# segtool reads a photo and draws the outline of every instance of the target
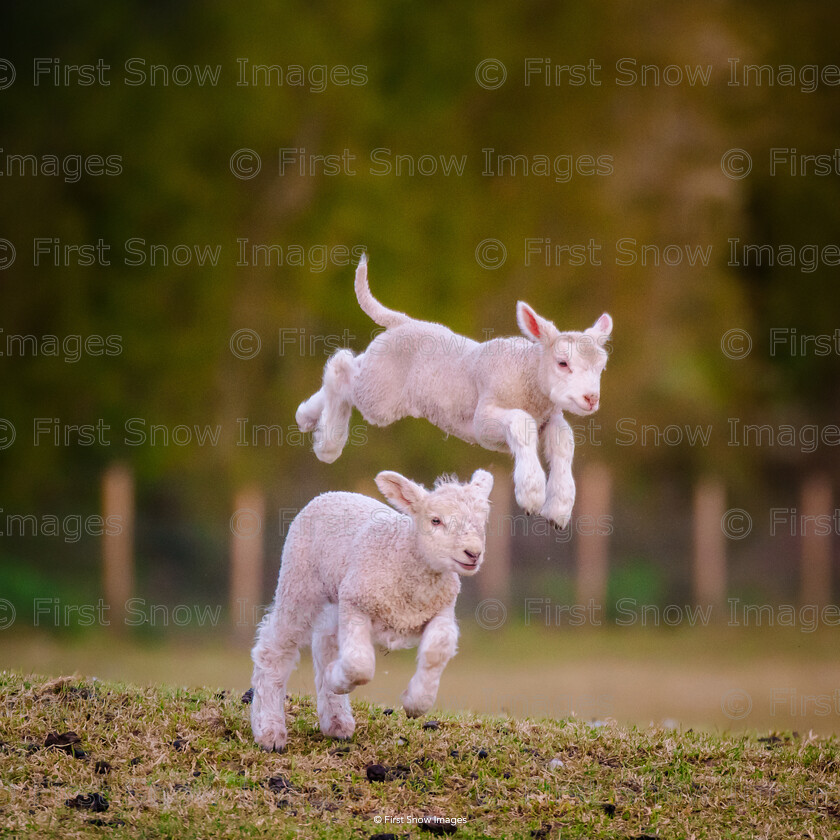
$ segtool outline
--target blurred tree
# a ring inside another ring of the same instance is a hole
[[[838,178],[771,175],[765,161],[773,145],[819,154],[834,149],[838,128],[837,90],[728,85],[731,58],[761,65],[834,63],[837,10],[817,2],[800,3],[794,16],[781,2],[676,6],[660,0],[642,7],[617,3],[466,3],[458,7],[254,1],[244,6],[193,3],[56,4],[51,10],[17,4],[4,11],[8,58],[18,70],[15,84],[0,92],[4,175],[0,233],[17,248],[17,260],[4,274],[0,377],[6,416],[19,432],[15,445],[1,453],[7,506],[97,505],[98,477],[106,462],[126,458],[140,475],[140,496],[164,484],[197,516],[222,527],[234,488],[253,479],[270,488],[275,500],[296,506],[323,489],[356,488],[385,466],[429,480],[442,470],[467,470],[506,459],[449,439],[428,423],[408,420],[386,429],[357,428],[357,440],[334,466],[321,465],[294,430],[294,409],[317,386],[328,350],[345,343],[361,351],[376,328],[354,303],[351,253],[370,249],[372,290],[386,304],[477,337],[515,333],[514,302],[523,297],[562,327],[584,328],[606,309],[615,317],[614,357],[604,378],[599,427],[577,457],[608,459],[627,487],[647,487],[658,478],[688,483],[709,469],[746,489],[758,486],[768,460],[798,470],[836,462],[835,452],[729,446],[727,419],[832,423],[838,412],[838,356],[768,352],[771,328],[831,334],[837,321],[837,295],[832,268],[731,266],[729,241],[830,245],[839,225]],[[15,175],[8,155],[119,156],[118,175]],[[33,421],[57,417],[60,427],[100,422],[110,427],[106,445],[80,446],[77,437],[33,443]],[[627,444],[626,428],[712,427],[709,445]],[[710,83],[617,83],[643,66],[712,66]],[[756,166],[748,179],[731,180],[720,170],[722,153],[735,146],[750,150]],[[59,357],[14,350],[13,336],[70,340]],[[733,327],[750,331],[755,349],[745,359],[726,358],[720,340]],[[258,152],[263,169],[251,180],[234,177],[230,157],[241,148]],[[503,62],[508,79],[495,90],[476,82],[476,67],[488,57]],[[72,336],[114,336],[118,354],[75,353]],[[504,243],[508,259],[496,270],[481,266],[475,249],[488,238]],[[68,66],[108,64],[110,84],[79,85]],[[110,245],[108,265],[86,265],[64,245]],[[241,358],[231,351],[231,336],[251,329],[263,343],[255,358]],[[568,174],[566,156],[608,161],[610,175]],[[602,83],[573,84],[564,65],[586,68]],[[300,150],[306,168],[279,170],[283,150]],[[558,245],[598,245],[582,265]],[[361,85],[330,82],[329,70],[349,67]],[[33,75],[38,57],[70,80]],[[255,65],[279,65],[285,83],[272,82]],[[277,246],[273,265],[250,250],[253,245]],[[313,155],[334,155],[340,171],[332,175]],[[176,265],[175,246],[205,249]],[[60,250],[34,258],[37,236]],[[152,264],[152,245],[163,245],[170,259]],[[173,79],[176,65],[194,79],[183,87]],[[545,250],[528,258],[527,241],[542,240]],[[539,155],[560,168],[540,175]],[[173,441],[175,426],[184,426],[185,446]],[[423,155],[430,173],[409,169]],[[255,424],[279,426],[251,438]]]

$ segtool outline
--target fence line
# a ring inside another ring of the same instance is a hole
[[[693,503],[693,558],[692,577],[694,601],[698,604],[715,606],[718,615],[726,614],[719,611],[726,605],[727,573],[726,540],[722,524],[726,509],[726,496],[724,484],[718,477],[706,476],[696,484]]]
[[[106,529],[102,539],[103,581],[104,600],[110,607],[110,626],[118,632],[125,628],[126,604],[133,595],[135,583],[134,536],[135,508],[134,478],[131,469],[126,464],[116,463],[108,467],[102,477],[102,507],[104,522],[119,522],[119,529]]]
[[[252,485],[238,491],[234,499],[234,512],[230,521],[230,615],[235,637],[248,642],[254,635],[253,619],[258,606],[263,603],[262,593],[264,558],[264,538],[265,498],[259,487]]]
[[[609,528],[599,528],[596,523],[610,521],[612,490],[612,479],[610,470],[603,464],[594,463],[584,466],[578,479],[577,502],[571,528],[577,520],[580,524],[575,535],[577,543],[577,578],[576,595],[578,604],[606,605],[609,568]]]
[[[824,526],[833,521],[833,509],[831,483],[826,475],[819,473],[808,477],[804,483],[801,492],[801,516],[798,530],[801,543],[801,559],[800,600],[802,604],[824,606],[830,602],[831,594],[831,553],[833,529]]]
[[[481,599],[495,599],[505,604],[509,603],[511,580],[511,552],[512,534],[509,525],[513,501],[513,484],[509,469],[493,469],[494,484],[491,496],[491,510],[488,524],[484,563],[477,577],[477,584]]]
[[[606,605],[610,566],[610,544],[612,529],[602,525],[612,523],[613,485],[611,470],[603,464],[589,463],[579,470],[577,503],[570,528],[576,553],[576,603]],[[263,586],[266,505],[264,491],[254,484],[236,492],[230,522],[228,593],[231,625],[236,638],[253,637],[254,618],[265,601]],[[130,466],[116,462],[105,469],[101,479],[102,511],[105,522],[119,522],[119,529],[106,529],[102,539],[102,583],[105,603],[110,606],[110,626],[117,630],[125,627],[125,605],[135,594],[135,478]],[[831,603],[833,550],[836,533],[831,480],[821,471],[804,478],[793,536],[799,551],[799,597],[801,604],[824,606]],[[725,607],[728,590],[728,541],[726,529],[726,488],[719,476],[707,475],[696,483],[692,505],[692,553],[689,570],[695,604]],[[496,469],[484,564],[476,582],[479,597],[510,605],[514,566],[515,522],[521,513],[515,505],[511,471]],[[369,493],[369,482],[359,489]],[[715,609],[719,616],[726,610]]]

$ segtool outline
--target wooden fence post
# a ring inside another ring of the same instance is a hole
[[[831,599],[831,554],[833,527],[825,527],[826,523],[833,522],[832,493],[830,481],[826,475],[820,473],[808,477],[803,485],[800,504],[801,512],[798,531],[800,535],[801,555],[801,583],[800,600],[803,605],[825,606]]]
[[[569,527],[574,528],[577,548],[577,603],[583,605],[594,604],[602,607],[606,605],[609,568],[609,542],[612,483],[611,473],[604,464],[592,463],[585,466],[579,475],[576,508]]]
[[[725,604],[727,582],[726,567],[726,536],[724,532],[725,500],[725,488],[719,478],[705,477],[698,482],[695,488],[693,510],[693,593],[695,602],[700,606],[711,605],[718,616],[724,614],[719,612]]]
[[[102,509],[106,527],[102,538],[104,599],[110,609],[108,617],[111,627],[117,632],[125,630],[126,606],[134,591],[134,507],[135,501],[133,473],[127,465],[115,462],[105,470],[102,480]],[[119,527],[110,527],[112,523]]]
[[[479,595],[482,600],[489,599],[498,600],[508,605],[510,598],[511,556],[512,528],[511,515],[513,495],[513,485],[510,469],[493,470],[494,484],[491,494],[491,510],[487,528],[487,534],[485,551],[486,559],[477,578]]]
[[[246,642],[252,640],[259,617],[258,609],[262,604],[262,593],[264,553],[263,540],[263,524],[265,512],[264,496],[258,487],[251,486],[241,489],[235,496],[233,514],[230,520],[231,539],[230,544],[230,612],[236,638]]]

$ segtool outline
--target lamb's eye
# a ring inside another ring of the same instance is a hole
[[[439,526],[443,523],[439,517],[433,517],[431,520],[431,524],[434,526]]]
[[[568,362],[564,360],[559,360],[558,362],[558,366],[562,368],[567,368],[568,366]]]

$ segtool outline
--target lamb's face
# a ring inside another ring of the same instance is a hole
[[[484,560],[486,526],[489,513],[489,495],[493,482],[492,475],[479,469],[467,485],[447,480],[439,480],[434,490],[430,492],[391,471],[377,475],[377,484],[385,496],[401,510],[413,517],[418,551],[433,570],[440,572],[452,571],[464,576],[475,575]]]
[[[437,571],[452,571],[465,576],[475,575],[482,563],[485,555],[485,534],[490,502],[471,485],[444,483],[424,498],[416,507],[413,513],[420,550],[431,567]]]
[[[542,368],[543,380],[547,385],[547,392],[552,402],[563,410],[578,415],[588,415],[598,410],[600,397],[600,378],[608,359],[607,353],[594,336],[588,331],[561,333],[555,342],[544,350]]]
[[[608,355],[604,346],[612,331],[612,319],[607,313],[603,314],[592,327],[583,332],[559,332],[553,324],[535,313],[527,304],[520,302],[516,308],[520,327],[527,338],[541,345],[542,350],[539,377],[542,390],[559,409],[578,415],[588,415],[598,410],[600,398],[600,377],[607,363]]]

